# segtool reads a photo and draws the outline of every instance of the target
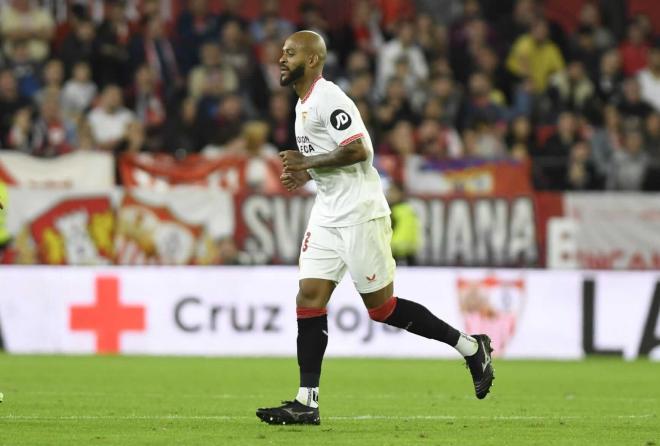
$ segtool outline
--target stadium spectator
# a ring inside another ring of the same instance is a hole
[[[218,24],[221,33],[224,32],[224,27],[231,22],[237,23],[240,27],[242,31],[247,31],[248,22],[240,12],[244,2],[243,0],[224,0],[222,12],[218,16]]]
[[[188,78],[188,92],[190,96],[198,99],[204,96],[210,96],[219,98],[222,95],[238,91],[239,85],[239,79],[237,74],[233,67],[224,61],[219,44],[212,42],[207,42],[202,45],[200,49],[200,54],[201,64],[193,68],[190,72]]]
[[[8,133],[15,120],[15,113],[20,110],[27,109],[28,117],[32,106],[31,99],[20,94],[16,78],[11,69],[0,70],[0,148],[9,147],[8,140]]]
[[[291,149],[297,147],[296,142],[295,134],[293,126],[293,110],[289,93],[283,90],[275,93],[271,96],[268,111],[267,121],[269,125],[270,132],[268,140],[281,151]]]
[[[77,138],[75,123],[69,120],[61,113],[60,100],[60,95],[58,91],[50,90],[43,97],[39,109],[39,114],[36,120],[31,127],[30,144],[31,142],[30,154],[41,157],[53,157],[75,151]]]
[[[591,136],[592,152],[592,156],[596,169],[601,176],[606,175],[609,168],[610,161],[614,153],[623,149],[622,123],[620,115],[617,108],[612,105],[607,105],[604,110],[604,125],[595,129]]]
[[[276,192],[281,190],[279,182],[279,173],[271,167],[278,164],[279,159],[277,148],[268,142],[269,127],[267,123],[263,121],[249,121],[243,126],[242,135],[242,143],[241,152],[248,157],[248,163],[246,169],[246,182],[249,188],[254,191],[270,193]]]
[[[393,76],[388,82],[385,93],[385,97],[377,107],[375,117],[380,126],[379,131],[387,130],[393,127],[395,123],[401,120],[416,121],[417,117],[412,108],[406,92],[404,80]]]
[[[129,45],[132,35],[132,30],[125,14],[125,0],[112,0],[107,3],[107,16],[97,30],[94,46],[95,50],[93,61],[95,81],[100,89],[110,84],[116,84],[122,87],[128,86],[132,78],[131,74]]]
[[[610,48],[614,45],[615,41],[613,33],[606,27],[602,23],[601,14],[598,6],[595,1],[589,0],[583,4],[580,10],[578,21],[578,29],[590,29],[590,36],[593,40],[594,45],[598,50],[602,51]]]
[[[637,21],[631,21],[628,26],[627,33],[627,39],[618,47],[621,54],[623,71],[626,76],[634,76],[642,69],[647,66],[647,61],[649,48],[649,44],[645,37],[643,29]]]
[[[179,15],[176,26],[179,38],[182,46],[185,50],[181,52],[183,59],[183,71],[186,72],[199,63],[201,46],[205,43],[217,39],[220,29],[218,17],[209,10],[207,0],[188,0],[186,9]]]
[[[507,133],[506,140],[506,144],[512,157],[518,160],[527,159],[530,153],[535,153],[536,149],[531,120],[525,115],[519,115],[511,120],[509,132]]]
[[[647,118],[645,124],[645,143],[649,155],[656,164],[660,163],[660,113],[652,113]]]
[[[547,86],[550,76],[564,68],[564,59],[557,45],[549,39],[549,32],[547,20],[537,19],[533,24],[529,33],[523,35],[516,40],[507,59],[507,67],[517,78],[531,78],[536,93],[543,93]]]
[[[249,29],[253,42],[260,43],[267,40],[273,40],[279,42],[294,31],[294,26],[290,21],[280,16],[280,4],[279,0],[263,0],[261,3],[261,10],[260,15],[251,22]]]
[[[439,100],[442,108],[442,116],[441,121],[453,127],[457,126],[459,119],[459,115],[463,101],[463,93],[460,85],[457,85],[450,76],[446,74],[442,74],[434,77],[430,80],[429,85],[430,94]]]
[[[29,52],[28,42],[24,40],[14,42],[13,49],[13,56],[9,65],[16,77],[20,94],[27,97],[32,97],[39,92],[41,88],[40,69],[40,64],[32,59]]]
[[[60,59],[51,59],[44,65],[42,73],[42,86],[40,91],[35,94],[35,98],[36,102],[41,102],[42,98],[44,95],[53,93],[58,95],[61,95],[65,77],[64,65]]]
[[[419,147],[418,152],[423,155],[429,160],[440,161],[451,159],[457,159],[463,156],[463,147],[461,139],[456,129],[440,124],[437,120],[427,119],[420,124],[417,130],[417,138]]]
[[[574,111],[583,114],[591,114],[593,117],[593,101],[595,94],[595,89],[593,83],[587,75],[584,64],[581,60],[574,60],[564,69],[555,74],[551,77],[548,91],[554,102],[556,109],[560,110],[565,109]]]
[[[128,107],[135,112],[137,120],[141,125],[145,133],[145,146],[152,151],[159,151],[163,149],[164,142],[163,137],[164,126],[166,121],[166,104],[161,85],[154,70],[150,65],[144,64],[136,70],[134,82],[128,100]]]
[[[144,22],[144,29],[142,33],[134,37],[130,46],[131,52],[132,70],[144,64],[148,65],[155,76],[158,83],[158,88],[162,90],[166,98],[170,98],[174,96],[178,89],[182,84],[182,78],[180,74],[179,64],[176,57],[174,45],[166,35],[164,25],[159,16],[155,16],[148,19]]]
[[[58,56],[63,62],[68,74],[70,74],[72,69],[77,62],[85,62],[89,64],[93,63],[94,51],[94,44],[96,33],[93,22],[89,19],[83,19],[77,21],[70,31],[65,37],[59,50]]]
[[[119,86],[110,84],[106,86],[102,91],[99,104],[88,114],[88,120],[97,149],[116,153],[122,150],[125,146],[127,139],[129,125],[135,120],[135,116],[133,112],[123,106],[122,92]]]
[[[337,34],[337,48],[340,54],[341,61],[345,61],[348,56],[356,51],[359,51],[365,54],[370,58],[375,58],[384,42],[384,37],[379,24],[380,17],[379,10],[368,0],[358,0],[355,4],[348,22]]]
[[[175,112],[169,114],[165,127],[164,134],[164,150],[173,155],[178,159],[181,159],[188,155],[200,152],[203,148],[209,136],[205,134],[205,130],[198,115],[197,102],[192,96],[188,96],[183,100],[179,106],[175,108]]]
[[[238,75],[240,80],[245,80],[249,78],[252,73],[255,62],[251,48],[248,42],[247,37],[241,26],[241,22],[234,20],[226,22],[222,28],[220,43],[223,60],[228,64],[233,67]],[[245,88],[246,84],[241,86]]]
[[[260,110],[265,110],[268,106],[269,99],[272,93],[281,89],[280,82],[280,67],[279,60],[282,51],[281,46],[281,42],[274,40],[267,40],[262,43],[259,61],[256,67],[252,70],[251,77],[247,91],[253,105]]]
[[[421,226],[415,210],[406,200],[404,185],[396,182],[390,182],[386,193],[386,197],[391,210],[392,236],[391,245],[393,257],[398,265],[415,266],[416,262],[415,256],[421,245]]]
[[[0,10],[0,35],[4,43],[3,49],[9,60],[13,59],[15,46],[17,42],[25,41],[30,60],[40,62],[46,59],[50,53],[50,40],[53,36],[54,30],[54,22],[50,13],[45,9],[37,7],[29,0],[12,0]]]
[[[625,133],[622,150],[614,151],[610,164],[607,179],[607,189],[612,190],[625,190],[636,191],[641,189],[645,177],[649,162],[648,154],[645,152],[644,141],[642,132],[636,129],[628,129]]]
[[[660,40],[658,40],[653,48],[650,50],[648,58],[648,67],[640,71],[638,75],[640,87],[641,87],[641,96],[645,102],[654,107],[656,112],[660,112]]]
[[[602,188],[603,184],[602,178],[598,172],[590,156],[590,143],[584,140],[579,140],[572,146],[568,162],[568,166],[566,170],[566,174],[565,183],[562,188],[564,190],[582,191],[587,190],[597,190]]]
[[[572,61],[580,61],[584,66],[587,74],[590,79],[595,79],[597,75],[603,51],[596,44],[594,29],[589,26],[581,26],[570,40],[570,52]]]
[[[630,126],[636,126],[641,129],[642,123],[653,110],[651,106],[645,102],[641,95],[641,90],[639,80],[634,77],[630,77],[623,82],[622,95],[618,102],[618,108],[626,124]]]
[[[19,151],[26,153],[30,153],[32,149],[32,142],[31,138],[32,134],[32,110],[28,107],[17,110],[11,117],[11,124],[4,141],[3,148]]]
[[[396,66],[399,61],[406,61],[410,71],[410,75],[414,77],[417,82],[425,81],[428,77],[429,73],[429,69],[423,53],[414,41],[415,35],[414,23],[408,20],[403,20],[398,24],[397,37],[389,41],[382,46],[378,53],[377,70],[377,76],[376,78],[378,91],[382,93],[386,90],[389,80],[396,74]]]
[[[72,78],[65,83],[62,92],[62,108],[65,115],[74,120],[88,110],[97,94],[97,87],[91,78],[91,70],[89,64],[84,61],[80,61],[73,66],[72,73]]]
[[[620,53],[616,50],[612,49],[603,54],[600,61],[599,69],[595,83],[597,95],[603,104],[611,103],[616,97],[620,96],[623,81],[625,77],[622,71]]]
[[[469,77],[469,90],[465,100],[459,128],[474,127],[477,121],[481,122],[486,121],[493,123],[499,122],[503,122],[506,118],[505,98],[502,92],[493,89],[491,82],[486,74],[480,72],[476,72]]]

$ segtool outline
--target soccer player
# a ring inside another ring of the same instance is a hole
[[[299,291],[296,298],[298,331],[297,353],[300,375],[300,387],[295,398],[278,407],[257,409],[256,416],[270,424],[320,424],[318,399],[321,364],[328,341],[327,304],[336,285],[348,271],[372,319],[452,346],[465,358],[472,377],[477,398],[486,398],[494,378],[491,356],[490,338],[485,335],[468,336],[439,319],[422,305],[392,295],[395,265],[390,246],[391,234],[390,211],[383,192],[378,174],[372,164],[374,154],[371,140],[355,104],[338,86],[321,76],[326,56],[326,46],[319,34],[309,31],[299,31],[286,40],[280,60],[280,82],[282,86],[292,85],[299,98],[296,108],[295,130],[298,149],[280,152],[284,168],[281,181],[288,190],[296,190],[312,179],[316,182],[317,196],[301,246]]]

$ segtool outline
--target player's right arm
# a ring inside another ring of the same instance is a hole
[[[361,138],[326,153],[312,156],[305,156],[298,151],[290,150],[279,153],[284,166],[284,172],[300,172],[315,168],[341,167],[350,165],[364,161],[368,158],[368,151]]]

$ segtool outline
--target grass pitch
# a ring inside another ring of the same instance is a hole
[[[254,417],[255,408],[292,398],[297,388],[297,368],[295,359],[14,356],[0,355],[0,392],[4,392],[4,402],[0,404],[0,445],[107,445],[160,444],[197,445],[421,445],[619,445],[660,446],[660,364],[599,359],[582,362],[547,362],[495,361],[496,381],[490,395],[483,401],[475,400],[469,374],[460,361],[341,359],[326,358],[320,395],[322,426],[268,426]]]

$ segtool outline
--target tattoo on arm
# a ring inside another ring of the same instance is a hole
[[[330,152],[325,154],[308,157],[311,168],[334,167],[339,167],[351,165],[360,162],[364,161],[368,158],[368,153],[367,149],[364,145],[362,138],[361,138],[344,146],[341,146]]]

